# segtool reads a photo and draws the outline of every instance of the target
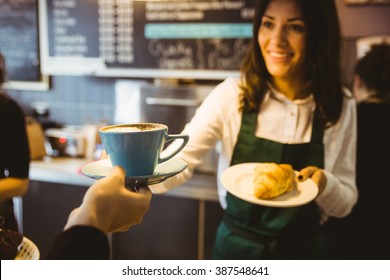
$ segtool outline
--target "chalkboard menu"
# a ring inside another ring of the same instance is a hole
[[[239,69],[252,35],[252,24],[255,0],[185,0],[181,1],[113,0],[40,0],[40,15],[42,59],[42,71],[47,74],[95,75],[100,76],[194,78],[217,79],[238,74]]]
[[[6,59],[7,77],[9,87],[19,89],[18,85],[32,90],[41,88],[40,84],[43,80],[40,69],[39,49],[38,30],[38,21],[37,0],[9,0],[7,1],[0,1],[0,50]]]

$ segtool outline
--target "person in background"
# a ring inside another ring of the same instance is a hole
[[[335,2],[330,0],[258,0],[255,11],[252,43],[241,70],[241,78],[228,78],[217,86],[207,97],[182,132],[191,136],[188,144],[177,156],[188,163],[188,169],[162,183],[150,186],[153,193],[163,192],[181,184],[190,178],[195,167],[201,163],[202,157],[220,141],[221,145],[218,166],[218,189],[221,205],[224,210],[224,217],[217,231],[213,255],[214,259],[322,259],[328,257],[320,233],[322,224],[330,217],[345,217],[350,213],[357,200],[358,194],[355,181],[356,125],[356,103],[351,93],[342,87],[340,75],[340,30]],[[266,207],[242,200],[227,192],[220,180],[221,173],[230,166],[249,162],[270,162],[291,164],[297,170],[301,181],[311,178],[319,189],[316,199],[304,205],[287,208]]]
[[[132,226],[138,224],[142,221],[144,215],[148,210],[152,195],[148,188],[140,188],[138,192],[133,192],[125,188],[125,173],[123,169],[119,167],[114,167],[109,176],[99,180],[89,188],[84,196],[82,204],[71,212],[63,232],[58,235],[52,244],[47,254],[46,259],[55,259],[59,260],[70,259],[109,259],[110,255],[109,244],[107,234],[120,231],[126,231]]]
[[[340,258],[351,259],[390,259],[390,238],[389,220],[387,216],[387,207],[390,194],[389,172],[390,168],[390,136],[389,132],[390,108],[390,45],[385,43],[375,45],[356,63],[353,80],[353,91],[357,101],[358,130],[357,153],[356,170],[357,174],[356,179],[359,195],[359,200],[351,214],[344,220],[336,221],[334,226],[343,233],[343,245],[340,254]]]
[[[29,182],[29,172],[30,154],[27,135],[26,131],[25,116],[21,108],[6,92],[3,87],[6,80],[6,65],[4,56],[0,52],[0,121],[2,130],[0,140],[0,215],[5,219],[4,227],[13,230],[18,231],[18,225],[14,214],[13,197],[21,196],[25,194],[28,188]]]

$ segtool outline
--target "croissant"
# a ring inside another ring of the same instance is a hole
[[[265,163],[261,163],[255,167],[253,183],[254,187],[254,196],[260,199],[269,199],[274,198],[283,194],[293,189],[296,183],[295,178],[295,174],[293,169],[291,165],[287,164]]]

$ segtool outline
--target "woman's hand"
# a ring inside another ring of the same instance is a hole
[[[309,178],[310,178],[315,182],[318,187],[319,192],[318,195],[322,193],[325,188],[327,181],[327,179],[322,169],[319,168],[315,166],[309,166],[307,167],[306,167],[301,170],[300,171],[298,175],[298,180],[300,181],[304,181]]]

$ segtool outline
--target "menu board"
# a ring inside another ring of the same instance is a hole
[[[40,0],[41,51],[42,57],[42,71],[47,74],[61,74],[127,77],[154,77],[216,79],[237,75],[252,36],[252,23],[255,0],[185,0],[181,1],[113,0]]]
[[[8,82],[7,84],[8,88],[19,89],[43,89],[47,86],[41,84],[44,79],[41,74],[40,67],[38,31],[38,21],[37,0],[9,0],[7,1],[0,1],[0,50],[5,58],[6,62],[7,78]]]

